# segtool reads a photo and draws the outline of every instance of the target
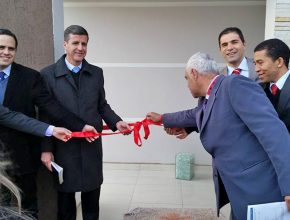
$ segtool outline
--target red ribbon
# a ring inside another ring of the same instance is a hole
[[[162,123],[158,122],[154,122],[145,118],[145,119],[140,122],[131,123],[127,124],[132,127],[133,127],[133,129],[122,132],[97,133],[91,132],[85,131],[87,132],[72,132],[71,137],[81,138],[94,137],[105,136],[110,135],[123,134],[127,134],[132,132],[133,130],[134,140],[135,144],[139,146],[139,147],[142,146],[142,140],[140,134],[140,130],[142,126],[144,130],[144,139],[148,139],[150,132],[149,125],[153,125],[162,126]],[[105,125],[103,126],[103,130],[109,130],[109,126]]]

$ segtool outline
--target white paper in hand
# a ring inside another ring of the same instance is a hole
[[[275,203],[270,203],[255,205],[249,205],[248,208],[247,216],[247,220],[290,220],[290,212],[289,212],[285,203],[286,202],[273,202]]]
[[[56,163],[52,161],[51,164],[54,172],[56,172],[58,176],[59,182],[61,185],[63,182],[63,168]]]

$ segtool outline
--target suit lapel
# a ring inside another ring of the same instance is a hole
[[[288,103],[290,99],[290,75],[289,75],[281,91],[279,99],[278,106],[277,110],[279,115],[281,114],[281,113]]]
[[[211,93],[209,98],[205,109],[203,113],[203,117],[201,125],[200,132],[203,130],[210,116],[213,106],[214,103],[216,99],[216,94],[218,90],[221,83],[225,77],[225,76],[220,75],[216,80],[216,81],[213,88],[212,87]]]
[[[23,85],[23,81],[20,79],[22,78],[21,75],[22,74],[21,71],[17,73],[17,66],[13,63],[12,65],[10,74],[6,89],[4,98],[3,105],[8,106],[10,105],[11,101],[12,100],[15,92],[21,92],[22,90]]]
[[[64,76],[65,78],[74,89],[76,90],[78,89],[72,76],[70,71],[67,67],[65,63],[65,54],[61,59],[57,61],[55,69],[55,77],[60,77]]]

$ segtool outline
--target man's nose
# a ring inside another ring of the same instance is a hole
[[[78,44],[77,50],[78,49],[79,50],[83,50],[83,45],[82,44]]]
[[[3,50],[3,51],[5,54],[9,54],[9,52],[10,52],[8,47],[5,47]]]
[[[227,49],[228,50],[232,50],[234,48],[233,44],[228,44]]]

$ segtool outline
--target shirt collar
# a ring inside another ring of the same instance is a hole
[[[272,85],[275,84],[276,84],[276,85],[279,89],[280,90],[282,89],[287,79],[290,74],[290,70],[289,70],[281,77],[280,78],[276,83],[271,82],[270,85],[270,89]]]
[[[68,62],[68,61],[65,57],[65,62],[67,67],[71,72],[72,70],[75,66]],[[77,67],[79,67],[81,70],[82,66],[82,63],[78,66]]]
[[[238,68],[242,70],[242,71],[245,70],[243,71],[247,71],[249,70],[247,62],[247,59],[244,57]],[[231,75],[234,69],[237,69],[230,66],[227,66],[228,71],[228,75]]]
[[[10,64],[9,66],[2,70],[0,71],[3,72],[6,74],[4,75],[10,76],[11,68],[12,65]]]

